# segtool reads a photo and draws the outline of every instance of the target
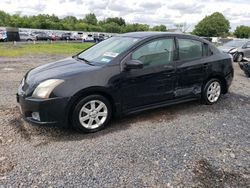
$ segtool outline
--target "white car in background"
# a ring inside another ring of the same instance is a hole
[[[94,42],[95,41],[94,36],[93,34],[83,34],[82,39],[84,42]]]
[[[29,33],[25,32],[19,32],[20,41],[35,41],[36,39],[37,38],[33,35]]]
[[[72,36],[74,39],[75,40],[82,40],[84,35],[84,33],[82,32],[74,32],[72,35]]]
[[[0,41],[4,41],[3,42],[7,41],[7,35],[6,31],[0,30]]]

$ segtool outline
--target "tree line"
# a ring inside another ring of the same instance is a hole
[[[157,25],[151,28],[148,24],[132,23],[127,23],[123,18],[119,17],[110,17],[103,20],[97,20],[96,15],[93,13],[86,14],[84,18],[78,19],[73,16],[68,16],[61,18],[55,15],[42,14],[31,16],[22,16],[18,14],[11,15],[0,10],[0,26],[7,26],[23,28],[49,29],[62,30],[74,30],[94,32],[122,33],[140,31],[167,31],[167,27],[164,25]],[[237,27],[233,34],[229,32],[230,28],[230,22],[226,19],[224,15],[218,12],[215,12],[201,20],[195,27],[192,33],[199,36],[210,37],[226,37],[230,35],[233,35],[239,38],[250,38],[250,27],[241,25]],[[185,22],[181,24],[174,25],[180,30],[184,32],[189,28]]]
[[[86,14],[84,18],[78,19],[73,16],[67,16],[63,18],[59,18],[58,16],[54,15],[42,14],[31,16],[22,16],[18,14],[11,15],[0,10],[0,26],[6,26],[24,28],[48,29],[61,30],[67,30],[100,32],[117,33],[121,33],[139,31],[167,31],[166,25],[158,25],[151,27],[146,24],[134,23],[132,24],[126,23],[124,19],[119,17],[113,17],[107,18],[103,20],[98,21],[94,13]]]

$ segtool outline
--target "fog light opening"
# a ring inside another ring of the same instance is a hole
[[[40,117],[39,112],[32,112],[32,118],[35,120],[40,121]]]

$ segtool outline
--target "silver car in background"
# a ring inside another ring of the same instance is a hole
[[[230,41],[226,43],[222,46],[219,47],[219,49],[226,53],[228,53],[232,55],[235,62],[240,62],[244,59],[242,58],[250,58],[250,39],[236,39],[231,41]]]
[[[32,41],[36,40],[36,37],[33,35],[29,33],[25,32],[19,32],[20,40],[21,41]]]

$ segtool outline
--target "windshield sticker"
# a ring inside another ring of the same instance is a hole
[[[109,62],[110,60],[111,59],[103,58],[100,60],[103,62]]]
[[[115,58],[118,54],[119,53],[111,52],[106,52],[102,55],[105,56],[111,57]]]

